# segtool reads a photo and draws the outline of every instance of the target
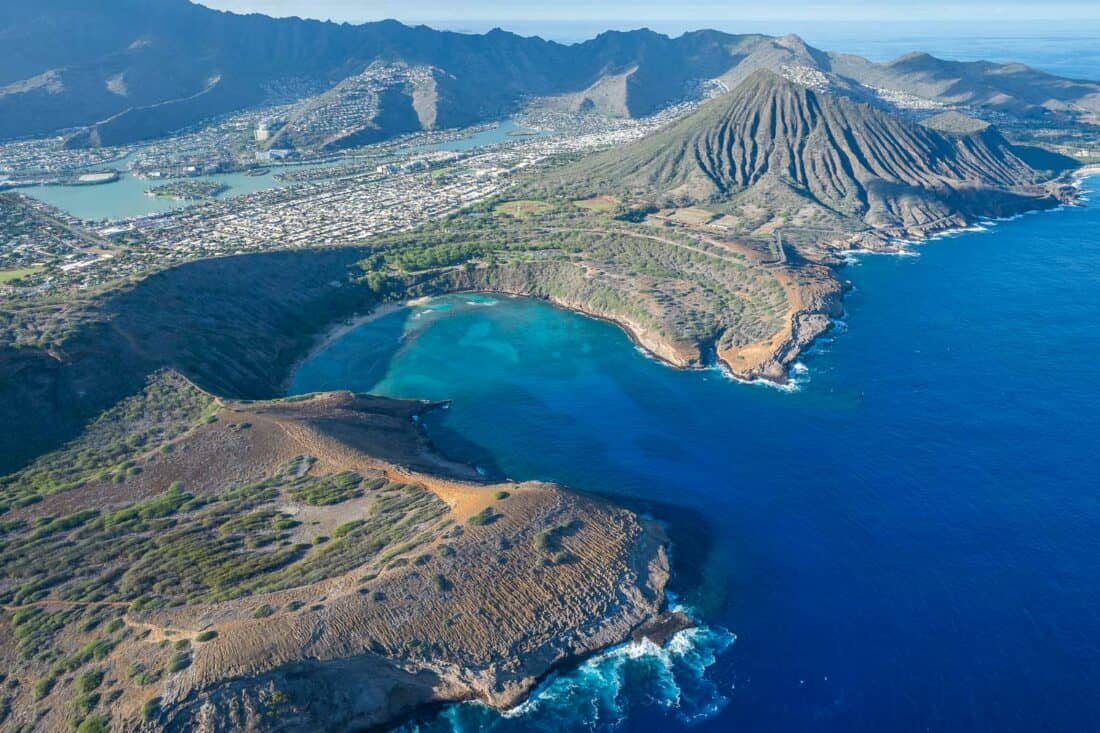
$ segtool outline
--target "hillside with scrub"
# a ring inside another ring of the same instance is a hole
[[[505,708],[516,703],[552,666],[622,640],[661,616],[668,571],[662,531],[628,511],[545,484],[479,485],[474,471],[435,454],[411,419],[432,405],[339,393],[265,402],[236,402],[213,397],[173,372],[165,370],[70,443],[3,479],[0,490],[6,509],[0,521],[0,621],[8,630],[0,644],[5,725],[11,730],[144,730],[227,730],[264,727],[273,716],[304,729],[382,725],[433,703],[476,699]]]

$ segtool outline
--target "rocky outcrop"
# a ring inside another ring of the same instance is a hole
[[[323,609],[278,614],[256,622],[250,617],[257,602],[266,602],[277,608],[304,594],[300,590],[251,600],[246,604],[155,614],[141,621],[174,628],[219,628],[219,637],[199,650],[191,667],[168,686],[162,723],[167,730],[223,731],[266,728],[264,718],[274,708],[287,729],[318,731],[380,726],[435,704],[476,699],[503,710],[519,703],[548,671],[625,640],[659,618],[669,571],[660,531],[629,513],[544,485],[509,486],[511,497],[495,505],[502,517],[487,527],[466,527],[462,537],[444,539],[456,552],[447,558],[436,555],[427,567],[388,571],[369,584],[370,594],[328,586],[308,589],[314,599],[324,597]],[[536,537],[547,530],[575,524],[560,544],[570,558],[555,563],[536,547]],[[500,487],[478,488],[485,506]],[[444,590],[432,579],[446,577]]]
[[[831,328],[834,319],[843,315],[843,285],[824,266],[804,265],[799,268],[779,270],[779,279],[786,295],[788,308],[780,329],[765,340],[738,345],[724,334],[717,343],[716,358],[737,377],[749,381],[760,379],[782,384],[787,382],[791,365],[813,341]]]

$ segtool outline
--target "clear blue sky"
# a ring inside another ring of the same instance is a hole
[[[279,16],[291,15],[356,22],[389,18],[412,22],[444,22],[451,26],[466,23],[479,27],[489,23],[530,25],[538,22],[591,24],[599,21],[612,26],[632,27],[649,22],[653,24],[725,21],[732,26],[742,22],[879,20],[892,21],[993,20],[1012,21],[1037,19],[1066,22],[1077,19],[1100,20],[1100,3],[1095,0],[1056,0],[1047,3],[1030,0],[957,0],[953,2],[915,2],[911,0],[879,0],[873,3],[848,0],[833,3],[798,0],[750,0],[607,0],[598,3],[588,0],[200,0],[204,5],[239,12],[258,12]]]

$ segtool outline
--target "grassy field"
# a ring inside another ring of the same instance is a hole
[[[669,211],[667,215],[669,219],[690,225],[696,226],[708,223],[717,216],[712,212],[695,206],[674,209]]]
[[[25,268],[5,270],[0,270],[0,285],[7,284],[13,281],[38,274],[46,269],[42,266],[33,266]]]
[[[578,200],[573,202],[575,206],[596,213],[606,213],[614,210],[620,205],[620,200],[614,196],[606,195],[600,195],[589,198]]]

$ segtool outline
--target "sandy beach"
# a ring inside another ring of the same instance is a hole
[[[1095,175],[1100,174],[1100,164],[1087,164],[1073,171],[1071,175],[1074,182],[1079,185],[1080,181],[1085,178]]]
[[[429,301],[430,297],[426,296],[408,300],[380,303],[370,312],[354,318],[344,319],[334,323],[319,336],[312,348],[293,363],[284,380],[283,389],[285,393],[294,374],[302,364],[312,359],[342,337],[360,326],[396,312],[404,308],[419,305]]]

